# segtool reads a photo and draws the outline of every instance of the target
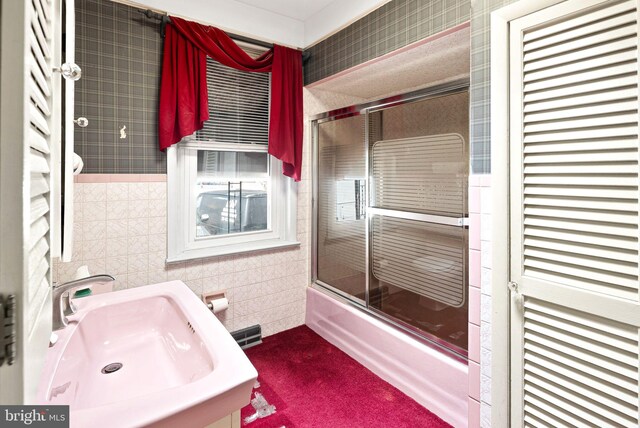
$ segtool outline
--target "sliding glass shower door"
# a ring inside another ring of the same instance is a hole
[[[346,117],[335,116],[321,119],[315,124],[316,160],[316,282],[359,303],[370,312],[461,355],[467,354],[468,289],[467,270],[468,236],[467,232],[468,124],[468,93],[465,87],[417,96],[408,101],[365,106]]]
[[[365,301],[366,285],[366,159],[364,140],[364,116],[358,115],[341,118],[331,118],[318,124],[316,136],[317,152],[317,247],[317,279],[361,301]]]

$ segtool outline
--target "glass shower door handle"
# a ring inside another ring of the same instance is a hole
[[[468,217],[455,217],[435,215],[387,209],[372,207],[367,208],[367,213],[371,215],[380,215],[388,217],[400,218],[409,220],[413,220],[444,225],[450,226],[463,227],[468,226]]]

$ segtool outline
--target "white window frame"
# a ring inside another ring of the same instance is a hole
[[[281,173],[282,162],[269,155],[270,181],[270,190],[269,229],[264,231],[258,231],[203,238],[196,238],[195,229],[195,202],[196,198],[195,187],[197,172],[197,149],[224,151],[266,152],[267,147],[263,145],[235,144],[184,140],[167,150],[168,212],[167,263],[217,256],[242,253],[277,248],[291,247],[300,245],[296,238],[296,226],[297,220],[296,211],[297,199],[295,182]]]

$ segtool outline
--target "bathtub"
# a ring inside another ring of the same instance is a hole
[[[368,314],[320,287],[312,286],[307,289],[306,324],[323,338],[339,348],[379,376],[455,427],[468,427],[468,367],[465,362],[417,340],[386,323]]]

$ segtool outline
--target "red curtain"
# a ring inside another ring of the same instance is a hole
[[[277,45],[254,60],[245,52],[224,32],[216,28],[172,17],[166,28],[160,92],[159,121],[159,135],[160,149],[164,150],[189,135],[202,128],[205,121],[209,119],[206,74],[206,59],[207,55],[224,65],[248,72],[271,72],[271,94],[268,153],[283,161],[283,173],[299,182],[301,178],[303,116],[302,111],[302,60],[300,51]]]

